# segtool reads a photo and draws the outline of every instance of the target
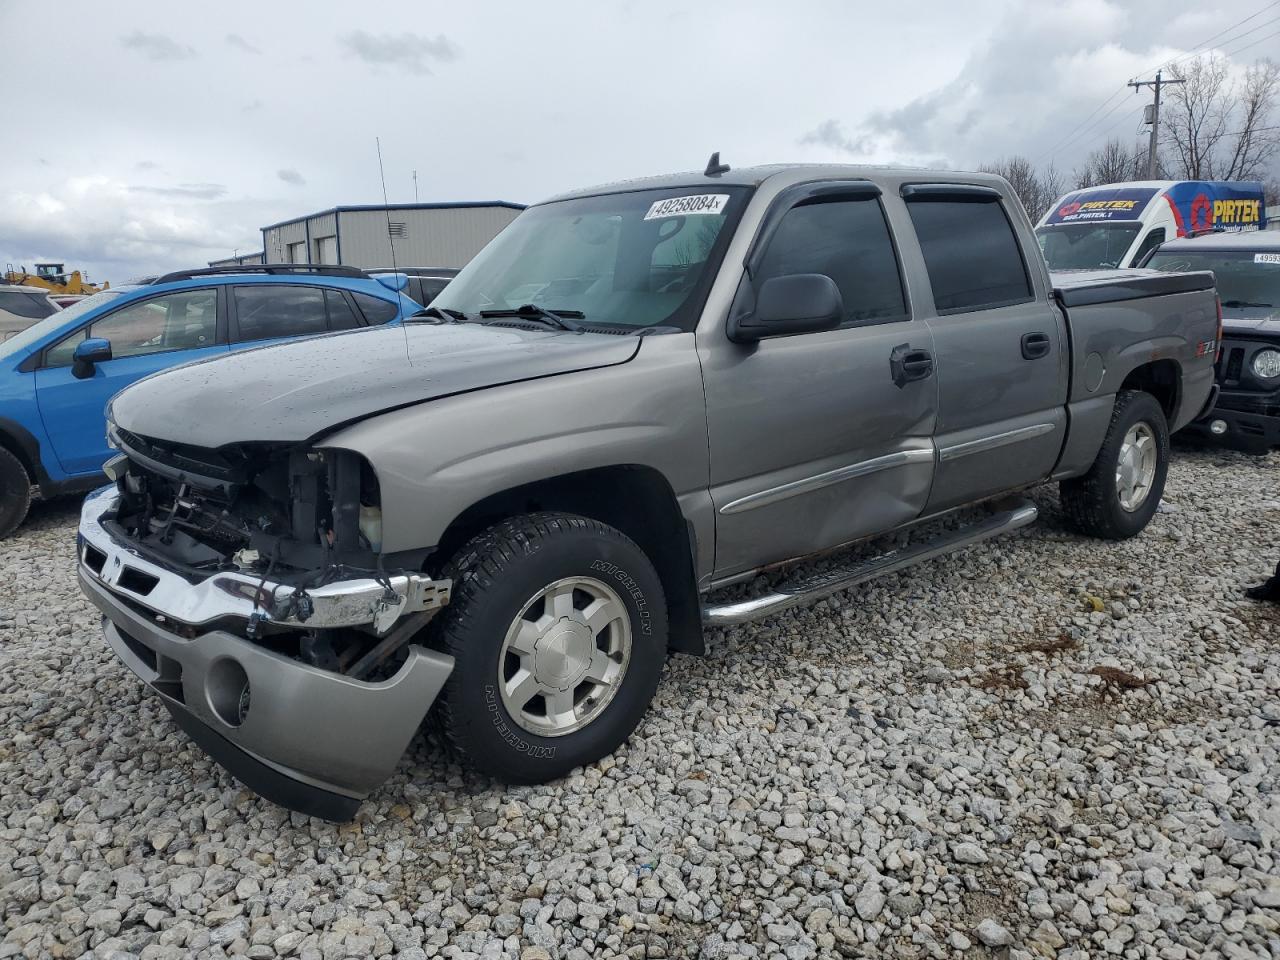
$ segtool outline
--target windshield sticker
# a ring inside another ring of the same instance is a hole
[[[651,205],[644,218],[646,221],[660,218],[691,215],[717,215],[722,214],[730,196],[723,194],[703,194],[677,197],[656,201]]]
[[[1256,253],[1254,257],[1254,262],[1259,263],[1280,264],[1280,253]]]

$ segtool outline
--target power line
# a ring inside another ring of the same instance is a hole
[[[1195,45],[1188,51],[1140,72],[1149,74],[1152,70],[1161,69],[1196,55],[1197,51],[1202,52],[1201,48],[1206,47],[1215,40],[1232,31],[1280,4],[1280,0],[1276,0],[1256,11],[1256,12]],[[1250,28],[1252,30],[1269,24],[1280,18],[1276,18]],[[1228,44],[1242,38],[1244,35],[1223,41],[1223,45]]]
[[[1094,132],[1096,127],[1125,105],[1123,100],[1117,102],[1110,109],[1091,124],[1055,147],[1048,153],[1054,156],[1059,152],[1077,141],[1086,134]],[[1121,88],[1122,93],[1125,88]]]
[[[1126,87],[1122,86],[1114,93],[1100,104],[1062,139],[1058,141],[1055,145],[1047,150],[1041,157],[1048,155],[1053,154],[1072,139],[1073,135],[1085,124],[1104,107],[1125,92]]]
[[[1106,98],[1068,133],[1037,158],[1037,163],[1047,157],[1054,159],[1058,152],[1074,142],[1085,132],[1086,125],[1093,127],[1112,114],[1118,109],[1118,105],[1105,113],[1094,123],[1090,125],[1090,120],[1125,92],[1128,87],[1127,83]],[[1190,57],[1208,44],[1268,11],[1280,5],[1280,0],[1274,0],[1250,15],[1194,45],[1189,52],[1179,55],[1140,72],[1144,74]],[[1271,34],[1235,51],[1231,55],[1270,38]],[[1225,42],[1230,43],[1243,38],[1243,36],[1232,38]],[[1258,26],[1267,25],[1275,21],[1269,20]]]
[[[1232,51],[1224,51],[1225,55],[1232,57],[1236,56],[1243,51],[1248,49],[1264,41],[1280,35],[1280,30],[1277,30],[1250,43],[1243,47],[1239,47]]]
[[[1123,123],[1127,121],[1131,122],[1140,120],[1140,118],[1145,109],[1146,104],[1140,104],[1136,110],[1127,115],[1123,115],[1116,121],[1103,130],[1099,132],[1099,136],[1104,138]]]
[[[1280,22],[1280,16],[1263,22],[1236,36],[1226,39],[1215,47],[1189,52],[1166,62],[1162,67],[1174,67],[1188,60],[1217,52],[1227,57],[1233,57],[1241,51],[1257,44],[1280,32],[1276,31],[1235,50],[1226,50],[1227,46],[1240,40],[1249,38],[1256,30],[1275,23]]]

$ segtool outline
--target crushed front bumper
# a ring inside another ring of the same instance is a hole
[[[114,512],[115,491],[109,487],[86,500],[79,532],[81,588],[103,614],[105,638],[122,661],[160,696],[181,727],[218,762],[257,793],[286,807],[329,820],[350,820],[364,797],[390,775],[453,668],[452,657],[411,645],[405,662],[391,678],[372,683],[313,667],[272,651],[224,629],[200,629],[201,625],[249,613],[235,574],[216,574],[198,584],[145,558],[102,526],[101,520]],[[369,581],[334,582],[335,609],[351,609],[345,601],[362,594]],[[447,603],[448,585],[428,581],[420,589],[436,598],[428,610]]]

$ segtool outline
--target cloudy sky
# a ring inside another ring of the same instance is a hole
[[[1189,51],[1217,48],[1241,63],[1280,55],[1280,4],[1255,0],[1030,0],[916,0],[912,4],[802,0],[724,4],[542,0],[275,3],[63,2],[51,20],[46,1],[0,0],[5,40],[0,76],[9,104],[0,159],[0,262],[60,260],[113,280],[259,248],[264,224],[337,204],[381,201],[375,139],[380,136],[390,199],[411,202],[415,169],[421,200],[499,199],[530,202],[567,188],[624,177],[700,167],[713,149],[734,165],[778,161],[903,162],[964,168],[1017,152],[1068,170],[1108,136],[1136,137],[1143,98],[1124,88],[1125,80]]]

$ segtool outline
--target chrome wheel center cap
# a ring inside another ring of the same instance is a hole
[[[590,629],[583,623],[565,618],[558,621],[537,640],[534,653],[534,674],[539,683],[547,687],[562,690],[574,689],[582,680],[590,664],[594,642]]]

